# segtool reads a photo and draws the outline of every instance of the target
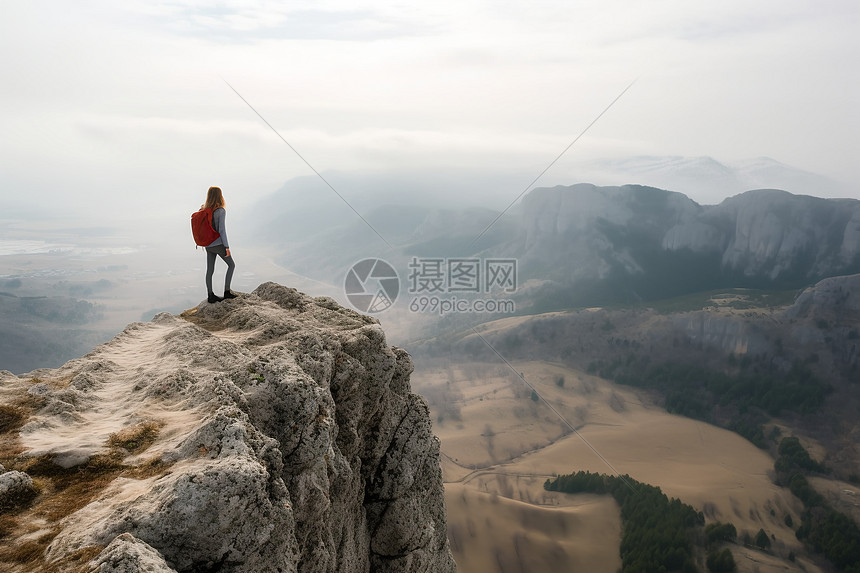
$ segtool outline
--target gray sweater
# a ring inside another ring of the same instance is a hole
[[[226,219],[226,211],[223,207],[215,210],[214,209],[212,223],[214,228],[220,235],[220,237],[207,246],[211,247],[221,245],[222,245],[226,248],[230,248],[226,232],[225,217]]]

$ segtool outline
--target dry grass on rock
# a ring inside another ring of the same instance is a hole
[[[0,509],[0,564],[8,565],[10,571],[51,573],[85,571],[87,563],[99,554],[104,547],[99,546],[85,547],[55,563],[45,563],[45,551],[60,530],[58,523],[64,518],[81,509],[98,497],[117,478],[144,479],[165,473],[169,467],[157,456],[142,464],[131,466],[123,463],[129,454],[140,454],[152,445],[158,437],[162,424],[151,420],[144,421],[112,434],[105,445],[108,451],[91,456],[83,463],[67,467],[59,464],[53,455],[30,457],[23,455],[18,432],[34,412],[37,406],[29,397],[12,404],[0,405],[0,442],[3,446],[0,461],[7,471],[21,471],[33,478],[33,495],[10,507]]]

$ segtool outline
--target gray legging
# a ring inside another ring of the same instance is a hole
[[[228,266],[225,279],[225,292],[231,290],[231,286],[232,276],[235,268],[235,264],[231,256],[227,257],[227,248],[221,245],[210,247],[206,247],[207,257],[207,267],[205,279],[208,292],[213,294],[212,281],[217,255],[221,257]]]

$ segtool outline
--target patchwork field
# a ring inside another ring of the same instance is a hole
[[[672,415],[654,405],[647,393],[632,390],[569,368],[542,362],[513,362],[514,371],[503,364],[419,362],[412,380],[414,389],[426,396],[433,412],[435,431],[442,441],[443,467],[452,547],[460,572],[517,571],[588,571],[614,573],[620,568],[619,546],[621,527],[619,507],[611,497],[559,494],[542,489],[547,478],[580,470],[627,474],[641,482],[659,486],[669,497],[676,497],[705,513],[706,520],[734,523],[740,537],[763,530],[772,537],[772,549],[767,553],[738,544],[731,547],[740,571],[767,573],[781,571],[821,571],[785,523],[788,515],[796,528],[800,521],[801,504],[788,491],[772,484],[773,458],[736,434],[699,421]],[[562,422],[553,409],[571,424]],[[536,390],[534,394],[520,375]]]

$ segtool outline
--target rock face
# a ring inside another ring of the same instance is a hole
[[[556,307],[606,304],[620,300],[659,299],[726,286],[787,289],[804,287],[824,278],[860,272],[860,201],[847,199],[824,199],[765,189],[746,192],[712,206],[699,205],[682,194],[638,185],[605,188],[583,184],[536,189],[523,198],[518,235],[490,249],[491,255],[518,257],[522,279],[547,280],[550,299],[554,298]]]
[[[853,200],[837,200],[795,195],[779,190],[757,190],[734,196],[715,206],[700,206],[682,194],[641,186],[603,187],[582,184],[566,187],[533,190],[524,200],[523,215],[526,253],[542,248],[550,242],[567,243],[569,251],[580,241],[589,242],[609,266],[631,254],[637,264],[628,266],[630,270],[647,268],[648,261],[642,260],[643,247],[669,252],[716,253],[723,269],[745,276],[775,280],[786,276],[820,277],[832,274],[842,274],[860,255],[860,202]]]
[[[167,573],[176,571],[168,565],[160,553],[142,541],[127,533],[123,533],[115,538],[99,555],[94,564],[95,571],[99,573],[140,573],[144,572],[151,573]]]
[[[24,500],[28,500],[36,495],[32,478],[28,474],[17,471],[13,471],[5,472],[3,466],[0,464],[0,510],[14,507]]]
[[[48,460],[57,467],[93,467],[93,460],[121,460],[122,471],[88,504],[63,518],[45,554],[45,563],[60,563],[87,548],[106,548],[90,563],[97,571],[352,572],[447,572],[456,569],[448,547],[437,437],[433,436],[425,401],[410,392],[411,359],[405,351],[388,346],[378,321],[344,309],[330,299],[314,298],[269,282],[248,295],[213,305],[205,303],[179,317],[161,313],[150,323],[132,324],[112,341],[57,370],[36,372],[39,380],[5,377],[2,384],[38,396],[42,408],[20,428],[21,460]]]
[[[636,242],[647,241],[657,245],[669,227],[693,218],[703,209],[684,195],[643,186],[599,187],[587,183],[573,186],[535,189],[525,197],[522,207],[523,238],[513,245],[529,266],[539,269],[551,267],[564,274],[555,274],[555,278],[566,280],[605,278],[614,268],[628,273],[642,273],[644,261],[638,260],[634,249],[626,243],[627,237]]]
[[[835,277],[824,280],[800,293],[795,302],[785,313],[790,318],[808,317],[823,318],[856,318],[860,313],[860,275],[842,277]]]
[[[673,250],[688,249],[696,252],[715,251],[720,254],[723,266],[746,276],[758,276],[774,280],[788,276],[819,277],[844,271],[855,262],[860,250],[860,243],[857,239],[860,217],[860,203],[853,200],[829,200],[805,196],[798,196],[775,190],[760,190],[742,194],[728,199],[716,207],[709,208],[696,218],[670,230],[664,240],[664,246]]]

